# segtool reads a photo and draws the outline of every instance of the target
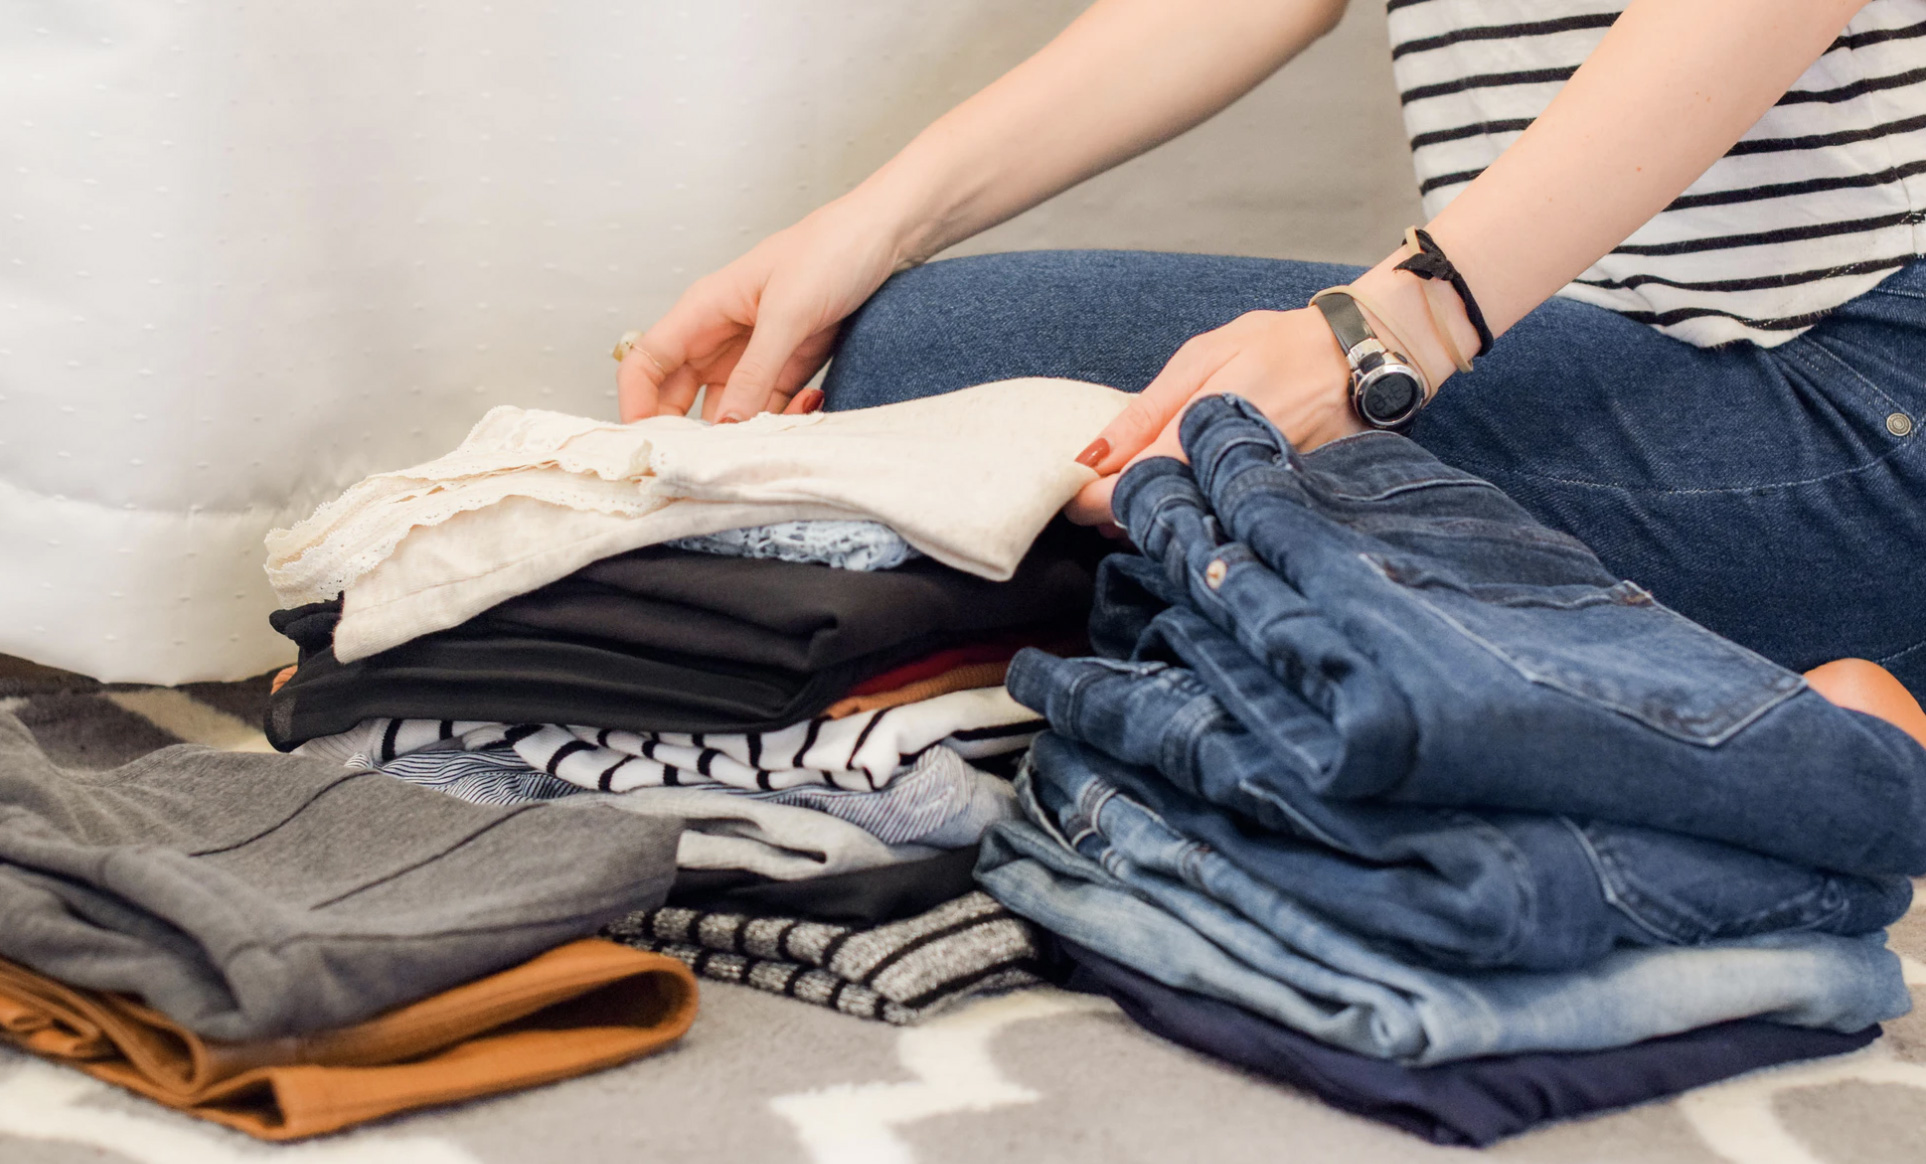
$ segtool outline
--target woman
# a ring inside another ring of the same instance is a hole
[[[1047,47],[931,126],[863,184],[699,282],[625,353],[619,375],[624,419],[686,408],[707,383],[705,414],[721,421],[824,404],[804,383],[836,351],[823,391],[831,408],[861,407],[1021,374],[1089,378],[1142,392],[1082,458],[1102,475],[1068,509],[1076,521],[1105,523],[1116,474],[1139,457],[1178,454],[1175,418],[1198,393],[1235,392],[1254,402],[1303,448],[1361,429],[1344,350],[1314,293],[1348,283],[1374,334],[1406,358],[1435,398],[1408,431],[1443,460],[1488,478],[1683,613],[1797,670],[1848,654],[1878,661],[1916,694],[1926,693],[1926,619],[1915,608],[1926,565],[1926,465],[1915,429],[1926,413],[1926,146],[1926,0],[1389,0],[1393,57],[1437,256],[1410,270],[1411,241],[1371,268],[1218,257],[1107,252],[1013,253],[912,267],[923,259],[1195,125],[1237,98],[1334,25],[1345,0],[1100,0]]]

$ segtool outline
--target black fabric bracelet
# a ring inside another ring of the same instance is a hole
[[[1481,310],[1466,281],[1428,232],[1419,227],[1410,232],[1421,252],[1396,266],[1396,270],[1407,271],[1426,279],[1447,281],[1458,295],[1468,320],[1477,334],[1480,346],[1475,356],[1483,356],[1490,348],[1494,339]]]

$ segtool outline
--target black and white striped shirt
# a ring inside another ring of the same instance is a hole
[[[1829,49],[1725,156],[1663,211],[1559,294],[1609,308],[1698,346],[1744,340],[1768,347],[1786,341],[1926,251],[1926,0],[1870,0]],[[1531,123],[1604,36],[1625,0],[1387,0],[1393,63],[1427,218],[1435,215]]]

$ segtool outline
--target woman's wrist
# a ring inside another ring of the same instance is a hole
[[[972,184],[964,180],[946,181],[948,167],[931,155],[930,147],[919,138],[843,197],[860,208],[860,215],[884,234],[898,267],[920,263],[977,232],[968,213]]]
[[[1411,254],[1409,247],[1402,247],[1352,283],[1370,303],[1363,304],[1367,317],[1388,343],[1393,335],[1410,347],[1403,354],[1417,364],[1434,391],[1459,369],[1452,351],[1468,356],[1478,351],[1478,336],[1453,290],[1395,267]],[[1376,318],[1381,313],[1389,315],[1389,319]]]

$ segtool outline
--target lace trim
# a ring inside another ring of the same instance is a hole
[[[511,497],[525,497],[573,509],[624,517],[640,517],[656,511],[673,500],[655,493],[650,483],[616,482],[590,484],[578,476],[557,474],[551,481],[524,474],[457,492],[438,489],[386,508],[388,520],[374,526],[353,527],[291,560],[267,567],[267,574],[279,600],[290,605],[327,600],[339,595],[390,557],[403,540],[417,528],[438,525],[462,513],[490,507]]]
[[[439,524],[461,513],[486,508],[512,496],[525,496],[566,507],[621,516],[642,516],[668,503],[655,487],[648,468],[655,436],[707,427],[701,422],[672,416],[627,426],[551,412],[500,405],[486,413],[454,451],[425,464],[368,476],[291,528],[271,530],[266,539],[268,576],[281,602],[292,604],[331,599],[386,560],[414,528]]]
[[[653,462],[669,457],[663,443],[711,429],[705,422],[670,415],[624,425],[546,411],[499,405],[483,416],[454,451],[424,464],[368,476],[290,528],[272,530],[266,537],[268,577],[280,600],[288,605],[327,600],[344,591],[390,557],[413,529],[440,524],[462,513],[486,508],[510,497],[527,497],[569,508],[618,516],[644,516],[673,500],[654,478]],[[763,414],[738,427],[746,435],[788,430],[820,422],[820,415],[784,416]]]

